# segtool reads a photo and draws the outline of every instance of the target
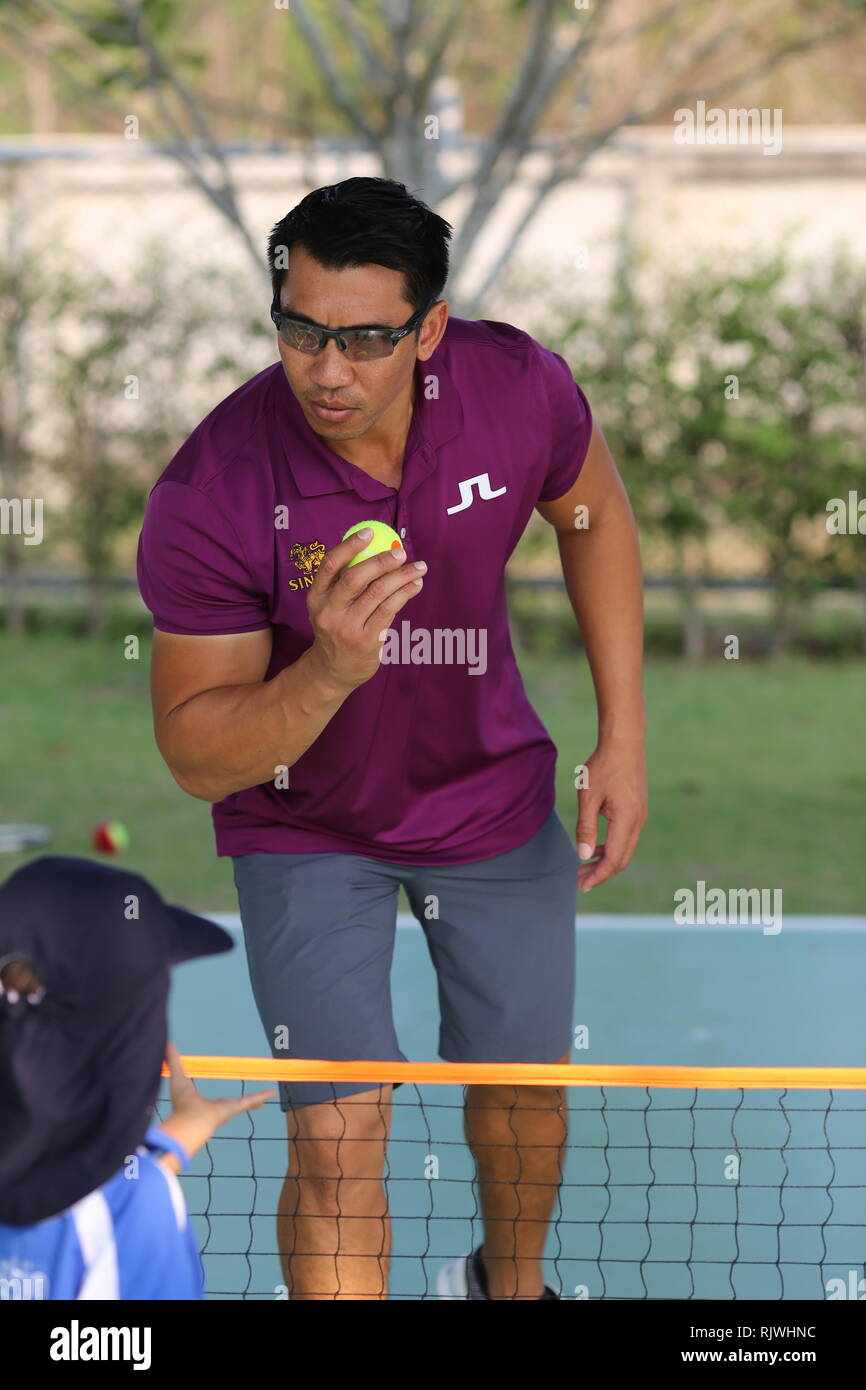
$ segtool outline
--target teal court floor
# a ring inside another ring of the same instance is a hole
[[[565,1298],[820,1299],[866,1293],[866,1149],[866,1091],[778,1091],[572,1087],[569,1142],[564,1177],[546,1249],[546,1276]],[[787,918],[777,936],[754,926],[673,926],[669,918],[580,915],[577,925],[577,1000],[574,1020],[588,1046],[574,1052],[574,1063],[635,1065],[843,1067],[866,1066],[866,918]],[[480,1243],[481,1227],[473,1165],[462,1135],[462,1087],[405,1085],[396,1092],[386,1181],[394,1228],[390,1298],[436,1298],[436,1276],[444,1260]],[[208,1298],[278,1299],[287,1296],[276,1252],[275,1212],[286,1160],[283,1118],[276,1102],[225,1127],[195,1159],[183,1186],[204,1251]],[[269,1055],[250,991],[238,919],[217,916],[238,938],[234,953],[177,969],[171,997],[171,1037],[183,1054]],[[436,983],[421,929],[408,914],[400,914],[392,980],[396,1025],[403,1050],[412,1061],[437,1060]],[[235,1094],[238,1083],[201,1082],[207,1094]]]

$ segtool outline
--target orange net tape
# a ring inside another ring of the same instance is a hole
[[[186,1074],[194,1078],[276,1082],[289,1080],[345,1082],[362,1080],[376,1086],[387,1083],[537,1085],[660,1087],[711,1089],[866,1089],[866,1067],[721,1067],[525,1064],[289,1060],[256,1057],[188,1056],[181,1058]],[[169,1076],[168,1067],[163,1066],[163,1076]]]

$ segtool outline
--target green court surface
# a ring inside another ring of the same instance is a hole
[[[866,1274],[866,1096],[863,1091],[730,1091],[573,1087],[568,1159],[547,1247],[546,1277],[566,1298],[807,1300],[849,1296]],[[765,935],[759,927],[672,927],[669,919],[586,916],[579,918],[576,1023],[587,1028],[589,1047],[574,1052],[575,1063],[734,1066],[863,1066],[866,1056],[862,1002],[866,988],[866,918],[790,918],[778,935]],[[397,1091],[387,1184],[394,1225],[391,1298],[436,1298],[436,1276],[445,1258],[467,1252],[482,1239],[471,1158],[462,1140],[462,1088],[405,1085]],[[274,1216],[286,1160],[283,1118],[276,1103],[221,1130],[182,1181],[204,1251],[209,1298],[285,1298],[277,1259]],[[260,1056],[268,1053],[250,993],[240,933],[235,953],[178,969],[171,1000],[172,1040],[185,1053]],[[394,1011],[401,1047],[411,1060],[437,1060],[436,983],[420,928],[401,915],[393,974]],[[207,1094],[235,1094],[238,1083],[201,1082]]]

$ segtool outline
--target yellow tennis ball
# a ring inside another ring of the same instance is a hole
[[[373,533],[369,543],[348,563],[347,568],[380,553],[402,548],[402,543],[397,533],[388,525],[379,521],[369,520],[360,522],[348,529],[342,538],[344,541],[357,532],[367,527],[371,529]]]

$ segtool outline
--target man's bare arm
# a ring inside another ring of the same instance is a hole
[[[271,629],[230,636],[186,636],[154,631],[151,684],[157,745],[178,784],[190,794],[210,802],[274,778],[278,764],[292,765],[312,743],[349,693],[326,689],[311,663],[308,652],[271,680],[264,681],[272,646]]]
[[[154,631],[151,686],[157,745],[175,779],[188,794],[213,803],[235,792],[273,780],[279,766],[291,767],[313,744],[350,693],[379,670],[379,633],[388,628],[394,616],[421,588],[423,571],[410,564],[404,573],[405,551],[375,556],[347,570],[348,561],[364,546],[359,533],[327,553],[306,597],[316,640],[294,663],[266,681],[272,646],[271,630],[227,636],[187,636]]]
[[[559,500],[539,503],[536,510],[556,529],[564,579],[584,640],[597,696],[600,737],[642,737],[645,730],[642,667],[643,627],[643,584],[637,529],[624,486],[600,429],[595,425],[584,465],[572,489]],[[576,509],[585,508],[586,524],[576,525],[585,516]]]
[[[586,761],[588,784],[579,791],[576,837],[580,858],[591,862],[580,869],[580,888],[586,893],[628,866],[647,818],[647,783],[644,744],[646,724],[642,677],[643,609],[642,573],[636,525],[624,487],[601,431],[595,426],[583,468],[569,494],[550,503],[538,503],[538,511],[556,529],[565,584],[583,636],[595,688],[598,713],[598,745]],[[599,816],[609,821],[605,844],[599,845]],[[585,517],[575,509],[585,507],[587,526],[574,526]]]

